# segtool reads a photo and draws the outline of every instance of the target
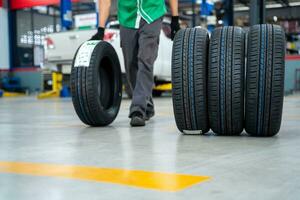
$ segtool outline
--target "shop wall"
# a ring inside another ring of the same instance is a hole
[[[287,94],[292,93],[292,92],[295,88],[296,77],[295,76],[296,69],[300,70],[300,56],[288,56],[292,59],[286,59],[285,74],[285,93]],[[298,59],[293,59],[293,57],[297,58]]]
[[[37,92],[41,92],[43,91],[42,86],[43,88],[43,83],[42,72],[39,70],[33,70],[31,71],[17,71],[13,72],[14,76],[20,78],[21,83],[22,87],[26,88],[27,91],[31,94],[33,94]]]
[[[8,14],[7,9],[0,7],[0,46],[1,44],[0,53],[0,69],[9,69],[9,41],[8,22]]]
[[[39,67],[43,59],[43,43],[45,35],[51,33],[56,32],[60,27],[60,21],[58,17],[50,16],[45,14],[41,14],[36,11],[26,10],[19,10],[15,12],[16,28],[16,41],[14,45],[14,63],[12,64],[14,68],[31,67]]]

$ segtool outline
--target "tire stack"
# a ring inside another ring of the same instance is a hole
[[[284,77],[285,35],[281,27],[276,25],[263,24],[252,26],[247,33],[241,27],[230,27],[216,28],[211,35],[210,42],[206,30],[199,28],[186,29],[179,31],[174,40],[172,63],[173,103],[176,124],[180,131],[187,134],[204,133],[208,132],[210,128],[218,135],[240,135],[244,128],[249,135],[265,137],[276,135],[279,131],[281,123],[283,100]]]

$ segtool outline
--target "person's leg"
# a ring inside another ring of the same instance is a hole
[[[147,109],[154,112],[154,108],[152,98],[152,92],[154,84],[153,69],[154,63],[157,57],[158,51],[160,31],[161,32],[162,19],[160,18],[149,25],[145,20],[141,20],[139,31],[138,46],[139,44],[138,53],[138,68],[136,80],[136,84],[133,91],[133,97],[131,106],[130,111],[130,116],[135,112],[141,112],[146,119],[146,111]]]
[[[138,42],[139,34],[137,29],[132,29],[120,26],[121,45],[122,49],[124,58],[126,74],[127,81],[132,92],[134,90],[136,83],[138,68],[138,51],[139,47]],[[130,124],[133,126],[144,126],[145,124],[145,118],[141,109],[140,111],[135,113],[134,116],[128,116],[132,119],[131,120]]]
[[[137,59],[138,51],[138,30],[136,29],[132,29],[121,26],[120,28],[121,46],[123,54],[125,66],[126,73],[126,77],[131,90],[132,92],[134,88],[136,83],[136,79],[138,68],[138,57]]]

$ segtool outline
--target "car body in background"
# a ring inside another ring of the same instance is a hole
[[[71,70],[72,61],[75,54],[80,45],[84,42],[90,39],[92,35],[96,34],[96,30],[73,30],[75,31],[70,31],[55,33],[50,34],[46,36],[45,41],[45,51],[44,62],[42,68],[56,71],[58,70],[65,74],[70,74]],[[169,21],[164,20],[163,23],[160,38],[160,42],[159,46],[158,57],[155,63],[154,69],[154,73],[155,85],[168,82],[172,81],[171,80],[171,64],[172,46],[172,42],[170,38],[171,33]],[[105,32],[104,40],[108,42],[113,46],[117,53],[121,66],[122,73],[125,74],[125,70],[124,61],[122,50],[120,46],[120,39],[119,24],[117,21],[109,22]]]

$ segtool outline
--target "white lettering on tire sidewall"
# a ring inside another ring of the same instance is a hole
[[[95,48],[98,44],[98,43],[102,41],[90,40],[92,41],[88,41],[84,43],[83,43],[78,51],[77,55],[76,55],[74,67],[89,67],[92,54]]]

